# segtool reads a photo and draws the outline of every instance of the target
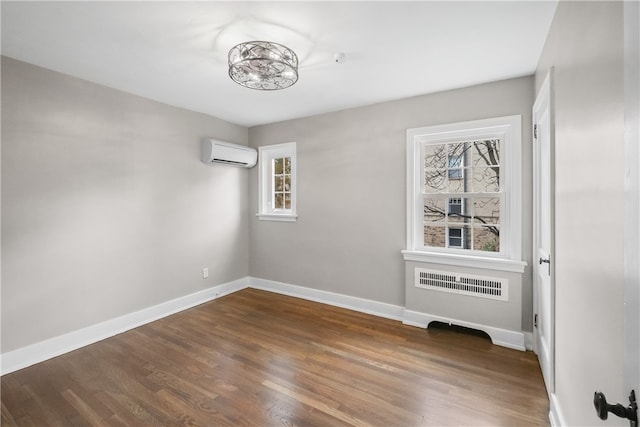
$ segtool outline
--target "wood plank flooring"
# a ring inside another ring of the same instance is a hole
[[[257,290],[247,289],[2,377],[1,401],[2,426],[384,426],[459,425],[548,426],[549,404],[535,354],[493,346],[488,339],[444,328],[426,330],[356,312]]]

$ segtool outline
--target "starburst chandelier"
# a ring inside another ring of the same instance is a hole
[[[229,66],[229,75],[234,82],[249,88],[259,90],[276,90],[288,88],[298,81],[298,58],[294,51],[287,47],[278,43],[263,41],[249,41],[234,46],[229,52],[228,58]]]

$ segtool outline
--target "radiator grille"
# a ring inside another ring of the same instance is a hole
[[[473,296],[506,301],[508,300],[508,279],[496,278],[473,275],[416,268],[415,271],[415,286],[419,288],[427,289]]]

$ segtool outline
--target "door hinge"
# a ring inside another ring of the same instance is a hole
[[[538,135],[537,137],[537,124],[534,124],[533,132],[535,140],[536,138],[537,140]]]
[[[534,327],[536,327],[537,329],[538,325],[538,314],[535,314],[534,317]]]

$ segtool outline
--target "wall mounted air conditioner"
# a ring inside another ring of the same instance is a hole
[[[240,167],[251,168],[257,163],[257,150],[253,148],[241,145],[221,141],[210,138],[203,138],[201,142],[201,159],[203,163],[208,164],[217,163]]]

